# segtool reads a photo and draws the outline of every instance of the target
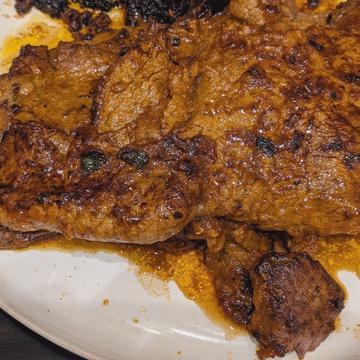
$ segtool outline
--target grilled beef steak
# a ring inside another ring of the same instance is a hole
[[[211,11],[189,15],[170,25],[144,25],[146,29],[121,30],[108,41],[62,43],[55,49],[26,46],[14,61],[9,73],[0,77],[0,248],[21,247],[33,241],[61,234],[90,240],[150,244],[160,251],[182,252],[197,247],[196,240],[207,240],[204,260],[213,278],[217,297],[226,314],[236,322],[246,325],[261,345],[259,357],[280,356],[294,350],[301,356],[314,349],[333,330],[335,318],[343,307],[344,294],[320,265],[304,254],[289,252],[267,232],[296,237],[344,235],[360,236],[360,109],[360,42],[356,24],[360,23],[359,0],[350,0],[326,16],[297,14],[290,1],[254,0],[233,0],[222,13],[210,17]],[[171,238],[170,243],[158,244]]]
[[[0,147],[1,168],[0,221],[2,225],[21,231],[49,230],[101,241],[155,242],[173,236],[195,216],[222,216],[256,224],[261,229],[285,231],[294,236],[310,233],[325,236],[339,234],[359,235],[360,231],[360,195],[359,190],[360,138],[357,130],[359,117],[359,43],[357,35],[349,31],[344,19],[356,21],[356,2],[335,11],[329,24],[310,25],[290,16],[283,2],[276,12],[269,12],[262,2],[257,3],[263,14],[257,23],[242,1],[234,1],[224,14],[200,20],[191,17],[147,37],[125,55],[116,59],[119,44],[115,41],[94,45],[60,44],[57,49],[25,48],[9,73],[0,80],[1,95],[0,122],[5,132]]]

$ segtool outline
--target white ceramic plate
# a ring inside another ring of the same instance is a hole
[[[0,251],[0,307],[29,327],[54,342],[89,359],[139,360],[144,359],[169,360],[173,359],[190,360],[204,359],[209,360],[254,360],[256,344],[248,337],[242,336],[230,341],[225,339],[223,331],[208,320],[198,307],[190,301],[186,300],[175,284],[170,284],[170,297],[149,295],[140,283],[126,261],[116,255],[104,253],[92,255],[79,252],[71,253],[32,250],[23,252]],[[341,316],[341,330],[332,334],[314,353],[307,354],[306,360],[360,360],[360,348],[359,335],[353,330],[360,322],[360,281],[352,274],[343,272],[340,276],[349,291],[349,299]],[[0,0],[0,42],[6,35],[22,25],[24,20],[13,21],[13,12],[11,3]],[[109,306],[102,305],[104,299],[109,299]],[[295,354],[290,354],[286,359],[296,359]]]

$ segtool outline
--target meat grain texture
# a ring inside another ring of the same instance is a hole
[[[286,247],[279,252],[267,232],[280,233],[292,237],[347,235],[360,236],[360,112],[359,108],[360,94],[360,0],[350,0],[325,16],[306,15],[296,12],[290,2],[265,0],[244,1],[233,0],[223,12],[214,16],[192,13],[167,26],[147,25],[147,33],[122,31],[106,42],[91,44],[82,42],[62,43],[55,49],[26,46],[14,61],[9,73],[0,77],[0,122],[2,137],[0,145],[0,223],[8,234],[18,231],[24,234],[14,244],[26,243],[32,231],[42,236],[46,231],[89,240],[149,244],[160,242],[184,232],[191,239],[204,239],[208,241],[205,259],[213,278],[220,305],[234,321],[247,325],[262,346],[259,357],[282,356],[295,349],[301,358],[306,351],[314,350],[333,329],[335,319],[343,307],[343,292],[319,264],[302,254],[288,252]]]
[[[200,20],[189,17],[161,31],[154,31],[124,56],[118,57],[119,42],[113,41],[96,45],[62,44],[56,49],[26,47],[0,82],[1,124],[5,131],[0,148],[1,169],[0,222],[5,226],[24,231],[49,230],[101,241],[156,242],[175,234],[195,216],[221,216],[255,224],[263,230],[287,231],[291,235],[317,234],[323,236],[342,234],[358,235],[360,231],[359,157],[359,37],[344,19],[349,14],[349,21],[357,22],[358,2],[353,2],[334,11],[328,24],[309,25],[307,21],[290,18],[286,9],[260,11],[262,3],[245,11],[243,3],[234,1],[224,14]],[[147,164],[140,169],[116,156],[125,146],[145,151],[149,157]],[[101,152],[106,160],[98,169],[89,173],[81,167],[82,154],[89,150]],[[182,213],[183,217],[175,220],[174,212]],[[133,214],[134,202],[139,210]],[[46,201],[42,193],[50,193]]]

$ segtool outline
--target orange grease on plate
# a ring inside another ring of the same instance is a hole
[[[360,239],[356,239],[351,237],[343,237],[339,236],[337,237],[318,240],[314,240],[306,242],[302,242],[296,246],[296,250],[308,253],[312,257],[320,262],[325,269],[336,279],[338,271],[345,270],[350,271],[360,277]]]
[[[83,240],[67,240],[63,237],[59,237],[46,242],[35,244],[30,247],[32,249],[44,249],[66,251],[83,251],[89,253],[94,253],[101,251],[115,253],[125,258],[131,263],[136,265],[139,279],[142,285],[144,277],[152,277],[162,281],[163,287],[170,281],[174,281],[185,296],[189,299],[197,303],[206,315],[215,323],[223,329],[227,339],[231,339],[239,335],[246,334],[244,329],[227,318],[218,305],[210,276],[202,260],[202,252],[197,250],[184,254],[169,254],[157,251],[153,249],[142,246],[137,246],[122,244],[118,244],[91,242]],[[155,281],[155,289],[151,289],[151,283],[146,282],[145,288],[151,295],[154,291],[156,295],[168,295],[165,293],[161,294],[158,289],[159,283]]]
[[[31,249],[55,249],[63,251],[82,251],[90,253],[101,251],[115,253],[127,259],[138,267],[139,280],[143,281],[147,274],[162,280],[165,284],[170,281],[174,281],[187,298],[197,303],[209,318],[224,329],[227,338],[232,338],[237,335],[245,333],[244,329],[227,318],[218,306],[210,276],[202,260],[202,255],[200,251],[196,251],[179,255],[160,253],[152,249],[138,246],[91,242],[80,240],[69,240],[59,237],[48,242],[31,245]],[[301,244],[301,251],[307,252],[315,259],[319,261],[332,276],[337,277],[337,272],[341,270],[348,270],[360,276],[360,241],[354,238],[337,238],[310,242]],[[55,47],[59,41],[71,41],[72,37],[68,30],[56,21],[50,26],[40,21],[36,21],[26,26],[19,34],[6,38],[1,51],[1,68],[8,68],[12,60],[18,53],[21,47],[28,44],[35,45],[46,45],[50,48]],[[113,28],[119,28],[123,26],[124,18],[124,12],[116,11],[110,14],[114,24]],[[315,11],[324,11],[326,7],[333,7],[339,0],[331,0],[330,2],[320,1],[320,7]],[[353,333],[360,337],[359,324]],[[296,0],[296,4],[301,8],[304,0]],[[105,299],[102,305],[108,305],[109,301]],[[336,327],[340,326],[339,320]]]
[[[15,34],[7,37],[2,44],[1,49],[1,60],[0,67],[2,71],[7,71],[12,61],[19,53],[22,46],[29,45],[37,46],[40,45],[45,45],[51,48],[55,48],[60,41],[72,41],[73,39],[71,34],[60,21],[52,20],[48,20],[45,24],[43,16],[34,16],[29,23],[25,25],[23,29]]]
[[[138,268],[137,273],[142,284],[144,276],[154,277],[163,281],[165,286],[170,281],[174,281],[187,298],[197,303],[203,311],[210,319],[224,330],[226,338],[230,339],[245,333],[244,329],[227,318],[218,306],[210,276],[202,260],[202,252],[197,250],[184,254],[169,254],[157,251],[143,246],[90,242],[83,240],[66,240],[63,236],[50,241],[36,244],[31,246],[32,249],[54,249],[62,251],[83,251],[89,253],[94,253],[101,251],[115,253],[127,259]],[[360,276],[360,240],[338,237],[338,238],[301,243],[301,250],[310,254],[314,259],[318,260],[333,277],[337,278],[337,272],[341,270],[348,270]],[[340,320],[336,321],[336,329],[339,330],[341,326]],[[151,285],[148,281],[146,285],[148,293]],[[155,288],[154,292],[159,291]]]

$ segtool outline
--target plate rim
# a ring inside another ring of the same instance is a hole
[[[5,301],[0,295],[0,308],[6,313],[27,328],[30,329],[40,336],[49,341],[64,349],[84,358],[90,360],[99,360],[112,359],[105,355],[97,353],[93,351],[87,351],[84,347],[80,345],[65,339],[65,337],[61,335],[61,332],[52,332],[51,329],[42,326],[40,322],[35,320],[30,316],[25,313],[22,309],[12,305],[9,301]],[[0,7],[5,1],[0,0]],[[116,359],[121,360],[121,357]],[[354,356],[354,360],[356,359]]]
[[[33,331],[37,334],[41,336],[45,339],[66,350],[71,352],[88,360],[103,360],[107,357],[101,357],[93,353],[89,352],[80,346],[74,344],[65,340],[59,335],[54,335],[49,332],[32,320],[27,316],[14,309],[10,304],[6,304],[0,297],[0,309],[2,310],[21,324]]]

